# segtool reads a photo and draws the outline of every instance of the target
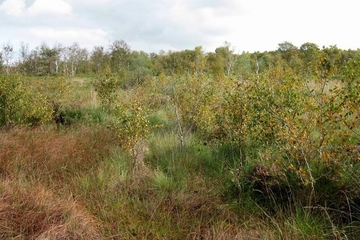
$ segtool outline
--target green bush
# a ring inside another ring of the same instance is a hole
[[[43,123],[51,120],[53,110],[51,106],[48,102],[46,97],[40,93],[32,91],[25,86],[23,81],[20,75],[2,75],[0,78],[0,126],[27,125],[35,125]]]
[[[98,76],[94,82],[95,91],[97,92],[99,99],[100,97],[101,106],[109,113],[111,112],[114,106],[117,96],[117,90],[119,86],[119,81],[117,77],[109,74],[104,75]]]

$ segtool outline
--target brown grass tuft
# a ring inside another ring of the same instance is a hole
[[[14,129],[9,132],[4,131],[0,132],[0,137],[1,141],[0,148],[0,172],[3,177],[12,178],[21,174],[28,178],[40,180],[44,183],[49,182],[53,183],[58,182],[62,185],[64,181],[68,180],[68,177],[78,173],[85,172],[97,165],[103,160],[103,158],[108,156],[112,146],[117,144],[112,132],[104,128],[93,129],[89,128],[83,128],[75,130],[58,131],[51,128],[36,128],[34,129]]]
[[[61,199],[52,192],[39,185],[35,186],[27,186],[26,183],[21,183],[18,181],[13,181],[5,180],[0,183],[0,239],[12,239],[16,238],[25,239],[102,239],[96,223],[96,219],[79,206],[73,199]]]

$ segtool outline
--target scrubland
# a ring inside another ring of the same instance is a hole
[[[0,150],[0,239],[356,239],[360,237],[359,120],[359,79],[336,80],[320,79],[305,80],[283,68],[245,78],[215,77],[201,73],[191,75],[147,77],[143,82],[129,85],[123,83],[120,75],[108,74],[77,77],[26,77],[19,75],[3,75],[0,90],[1,111]]]

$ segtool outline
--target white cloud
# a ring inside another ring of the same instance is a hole
[[[39,45],[44,41],[50,44],[57,42],[66,45],[77,42],[84,47],[99,45],[105,46],[111,41],[121,39],[129,43],[134,50],[143,50],[149,52],[154,52],[171,49],[175,50],[192,49],[196,46],[202,45],[206,51],[211,51],[228,41],[240,51],[258,51],[275,50],[280,42],[289,41],[298,46],[306,42],[312,42],[322,46],[337,45],[341,48],[359,48],[360,36],[357,32],[359,0],[328,1],[298,0],[291,1],[285,0],[254,0],[250,1],[236,0],[154,0],[150,1],[138,0],[0,0],[0,43],[17,40],[27,42],[34,46]]]
[[[37,40],[38,44],[44,41],[50,45],[56,43],[60,43],[66,46],[71,44],[74,42],[78,42],[82,47],[91,48],[95,45],[105,45],[108,41],[107,36],[108,34],[104,31],[100,29],[75,28],[60,29],[51,28],[31,28],[23,30],[28,39],[29,38]]]
[[[68,0],[66,1],[72,3],[70,4],[86,5],[95,5],[93,4],[101,5],[108,4],[114,1],[117,1],[115,0]]]
[[[72,6],[62,0],[36,0],[27,10],[28,13],[32,16],[34,16],[43,14],[68,15],[72,14]]]
[[[5,0],[0,6],[0,10],[4,10],[7,15],[12,16],[18,17],[21,16],[25,9],[25,0]]]
[[[211,51],[215,49],[214,45],[219,46],[225,42],[228,38],[229,33],[234,29],[234,26],[238,25],[238,21],[245,13],[241,4],[234,0],[226,0],[221,2],[204,0],[195,1],[187,0],[177,0],[170,3],[168,2],[156,7],[155,15],[160,21],[165,22],[172,29],[169,31],[164,30],[164,40],[169,40],[171,35],[176,35],[176,38],[172,44],[174,48],[180,50],[186,48],[193,48],[196,46],[202,45],[206,50]]]

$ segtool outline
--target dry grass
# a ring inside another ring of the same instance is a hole
[[[0,171],[1,175],[0,188],[0,239],[12,239],[16,238],[25,239],[102,239],[96,217],[88,213],[85,204],[73,199],[73,179],[79,174],[85,174],[98,166],[109,154],[114,145],[114,138],[113,133],[103,128],[93,129],[88,128],[72,129],[64,131],[59,131],[51,127],[28,129],[21,128],[8,131],[2,130],[0,134]]]
[[[72,199],[64,199],[60,198],[50,190],[45,188],[40,185],[31,185],[17,181],[13,181],[5,180],[0,183],[0,239],[93,239],[101,239],[96,222],[96,218],[88,213]]]
[[[44,128],[41,127],[33,129],[14,129],[10,131],[4,131],[0,132],[1,143],[0,148],[0,171],[3,177],[14,178],[22,174],[28,178],[36,178],[44,183],[57,181],[62,185],[68,176],[77,173],[85,172],[99,163],[108,155],[115,142],[113,133],[105,129],[99,128],[97,129],[83,128],[64,131],[58,131],[53,128]]]

